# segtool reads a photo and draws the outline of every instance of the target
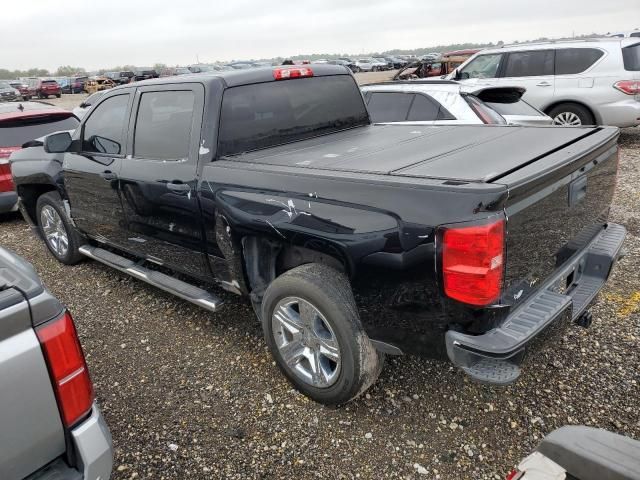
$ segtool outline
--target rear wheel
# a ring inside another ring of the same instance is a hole
[[[57,192],[47,192],[38,198],[36,209],[39,229],[48,249],[58,261],[65,264],[72,265],[77,263],[84,258],[78,249],[83,243],[80,235],[71,224],[67,217],[60,197]]]
[[[595,121],[590,111],[586,108],[580,105],[572,103],[564,103],[556,106],[551,109],[548,114],[553,120],[553,125],[564,126],[571,126],[594,125]]]
[[[271,283],[264,295],[262,306],[262,320],[265,339],[277,364],[291,383],[301,392],[316,401],[328,405],[335,405],[345,403],[359,396],[377,379],[384,362],[384,355],[376,351],[365,332],[360,321],[349,283],[345,275],[330,267],[320,264],[306,264],[286,272]]]

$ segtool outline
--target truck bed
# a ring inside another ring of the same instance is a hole
[[[612,128],[559,128],[553,127],[525,128],[517,126],[433,126],[371,125],[302,141],[225,158],[227,160],[257,164],[309,168],[325,170],[462,181],[467,182],[490,182],[589,136],[596,136],[603,141],[615,136],[617,130]]]

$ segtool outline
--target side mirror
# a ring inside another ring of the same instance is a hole
[[[52,134],[46,137],[44,143],[44,148],[45,152],[50,153],[63,153],[67,151],[70,147],[72,143],[72,139],[69,132],[60,132],[58,133]]]

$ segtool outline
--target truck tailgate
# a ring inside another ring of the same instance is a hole
[[[507,237],[505,281],[505,302],[513,304],[522,302],[547,278],[574,254],[583,249],[606,224],[616,184],[618,153],[617,143],[618,128],[599,128],[569,145],[496,179],[491,183],[501,183],[507,186],[509,194],[505,207],[507,219]],[[557,288],[561,291],[576,283],[581,272],[577,271]]]

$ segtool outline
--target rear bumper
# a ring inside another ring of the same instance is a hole
[[[470,335],[454,331],[448,331],[445,337],[447,353],[452,362],[473,378],[484,383],[497,384],[509,384],[516,380],[520,373],[520,363],[524,357],[525,349],[544,331],[553,324],[564,318],[577,319],[587,308],[604,285],[610,274],[612,268],[619,257],[627,230],[621,225],[609,224],[591,242],[586,248],[576,254],[550,279],[543,284],[537,293],[512,312],[500,326],[480,335]],[[572,274],[575,281],[562,293],[558,293]]]
[[[77,455],[79,469],[69,467],[61,457],[30,476],[25,480],[106,480],[110,478],[113,462],[112,439],[109,431],[97,406],[94,404],[90,417],[70,432],[72,436]]]
[[[601,124],[622,127],[631,127],[640,125],[640,101],[630,96],[625,96],[628,98],[614,102],[596,106],[598,116]]]
[[[8,192],[0,192],[0,213],[5,213],[10,212],[17,211],[18,207],[17,203],[18,201],[18,196],[16,192],[12,191]]]

